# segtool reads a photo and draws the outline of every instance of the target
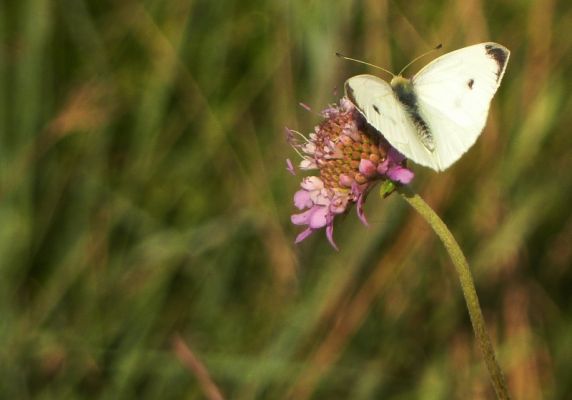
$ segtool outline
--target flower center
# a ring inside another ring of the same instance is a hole
[[[353,181],[361,185],[375,178],[364,175],[360,170],[361,160],[367,160],[375,166],[386,159],[388,148],[379,134],[362,122],[362,118],[357,111],[353,110],[344,113],[340,113],[337,117],[324,120],[319,126],[315,140],[316,150],[314,155],[316,163],[320,169],[320,176],[326,188],[346,190],[350,188]]]

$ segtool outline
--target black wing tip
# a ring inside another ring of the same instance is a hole
[[[496,62],[498,66],[497,77],[497,82],[501,78],[505,69],[510,53],[510,51],[505,47],[496,43],[490,43],[485,44],[485,48],[486,54],[490,57]]]
[[[509,58],[510,52],[507,48],[501,45],[494,43],[489,43],[485,45],[485,50],[487,54],[492,58],[500,65],[504,66]]]

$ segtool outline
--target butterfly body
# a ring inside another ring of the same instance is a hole
[[[432,135],[427,124],[421,115],[419,111],[417,98],[410,79],[405,78],[400,75],[395,77],[391,80],[390,85],[397,99],[405,108],[423,145],[430,151],[434,151],[434,144]]]
[[[448,53],[431,62],[409,80],[400,75],[394,76],[390,83],[372,75],[358,75],[347,80],[345,86],[346,95],[364,116],[368,123],[378,130],[393,146],[412,161],[438,171],[446,169],[473,145],[485,126],[490,102],[497,89],[504,74],[510,53],[505,47],[494,43],[481,43]]]

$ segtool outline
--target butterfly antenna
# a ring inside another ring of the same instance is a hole
[[[352,61],[370,66],[381,70],[389,74],[393,77],[396,75],[392,73],[392,72],[376,65],[363,61],[356,59],[348,57],[338,52],[334,53],[339,57],[347,60]]]
[[[404,71],[410,66],[417,61],[422,58],[429,54],[442,48],[442,44],[438,44],[436,47],[428,51],[417,57],[410,62],[399,72],[398,76],[401,76]]]

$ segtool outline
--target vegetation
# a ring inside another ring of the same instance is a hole
[[[455,166],[440,174],[418,166],[412,186],[443,218],[464,250],[473,271],[485,318],[514,399],[566,399],[572,391],[572,302],[569,289],[572,282],[572,134],[572,102],[570,92],[572,9],[569,1],[440,1],[416,3],[401,1],[155,1],[24,0],[0,3],[0,394],[0,398],[215,399],[219,390],[227,399],[410,399],[491,398],[495,396],[473,334],[453,265],[429,226],[397,194],[383,200],[373,192],[365,208],[371,226],[365,228],[352,211],[334,227],[340,253],[333,250],[322,232],[296,246],[292,243],[299,229],[291,224],[292,197],[300,182],[286,171],[285,158],[295,156],[284,137],[284,126],[309,133],[321,118],[297,106],[300,101],[317,111],[338,100],[345,78],[373,70],[335,58],[336,51],[397,71],[411,59],[441,42],[445,51],[492,39],[513,51],[506,74],[492,105],[488,125],[475,146]],[[412,75],[428,58],[406,71]]]

